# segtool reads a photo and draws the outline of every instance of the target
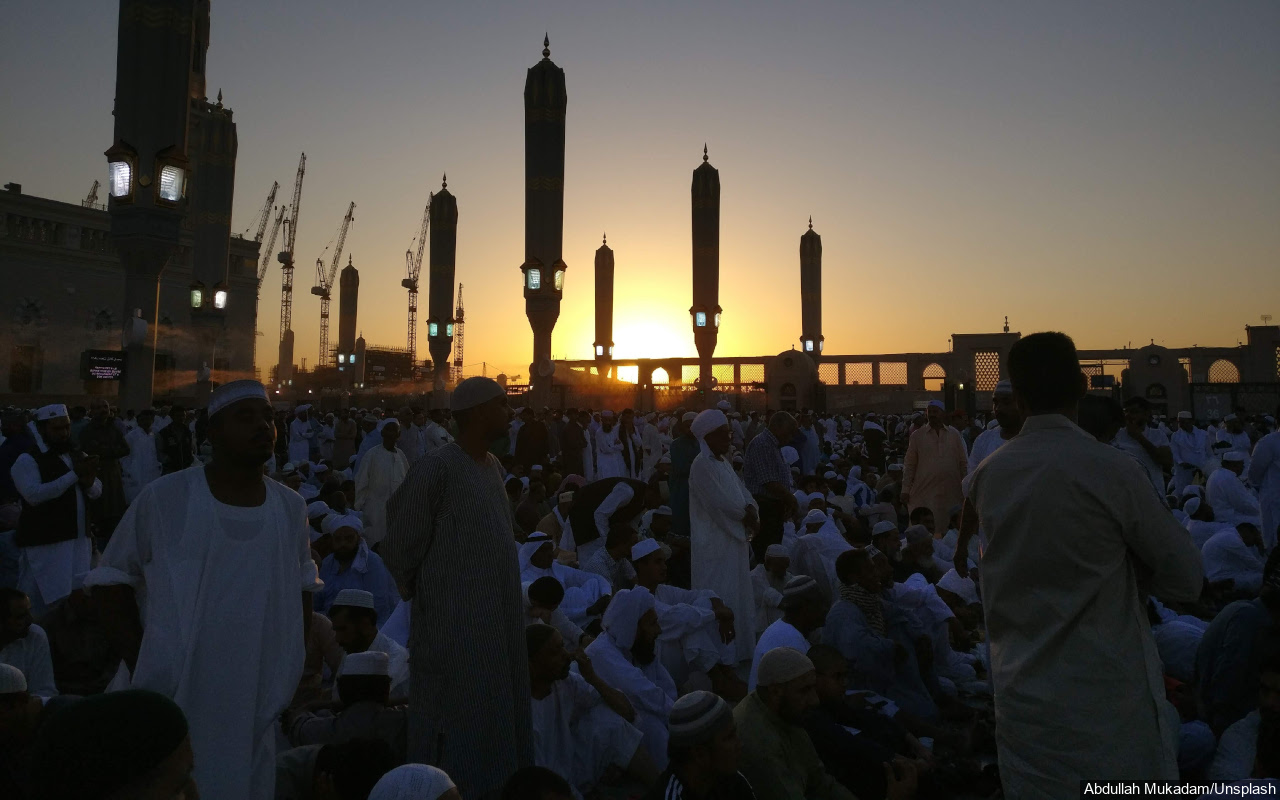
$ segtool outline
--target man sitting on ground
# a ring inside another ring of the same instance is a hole
[[[391,678],[391,698],[399,702],[407,699],[409,692],[409,655],[407,650],[380,632],[377,627],[373,596],[369,592],[357,589],[348,589],[340,592],[334,601],[330,616],[337,642],[348,655],[370,651],[387,653],[389,660],[389,674]],[[338,687],[335,680],[334,696],[338,700]],[[341,664],[336,677],[340,677],[344,672]]]
[[[395,583],[379,555],[371,551],[361,535],[364,528],[360,519],[354,515],[330,514],[322,524],[323,531],[330,536],[332,551],[321,563],[319,571],[324,587],[315,598],[315,611],[327,614],[336,596],[345,589],[360,589],[371,593],[374,599],[378,627],[384,625],[400,599]]]
[[[343,663],[342,672],[336,682],[342,709],[336,713],[331,711],[305,712],[284,720],[284,728],[293,746],[340,743],[356,739],[380,739],[390,746],[398,764],[406,758],[407,705],[388,706],[391,681],[388,669],[389,661],[386,653],[375,651],[348,654]]]
[[[669,800],[673,798],[713,798],[717,800],[754,800],[756,796],[747,780],[739,770],[741,751],[732,709],[725,700],[710,692],[696,691],[679,698],[672,706],[669,727],[669,766],[643,800]]]
[[[748,683],[750,691],[755,691],[760,661],[766,652],[779,647],[789,647],[803,653],[810,648],[809,636],[824,624],[828,607],[813,579],[803,574],[792,578],[784,588],[781,605],[783,616],[768,627],[757,642]]]

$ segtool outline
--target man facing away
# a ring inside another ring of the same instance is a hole
[[[1203,582],[1199,555],[1187,532],[1170,515],[1133,459],[1093,438],[1073,424],[1078,404],[1087,391],[1073,341],[1062,333],[1037,333],[1019,340],[1010,351],[1009,368],[1015,399],[1028,416],[1020,434],[985,460],[974,475],[970,496],[988,541],[982,564],[982,593],[990,644],[996,715],[996,739],[1005,796],[1024,798],[1075,798],[1081,779],[1102,780],[1177,779],[1177,716],[1165,701],[1161,663],[1139,598],[1138,575],[1144,576],[1144,587],[1166,602],[1197,600]]]
[[[415,463],[387,504],[387,535],[381,548],[385,561],[405,600],[412,600],[409,758],[444,768],[457,783],[462,796],[477,797],[500,788],[511,773],[533,763],[530,690],[522,613],[522,592],[510,510],[503,490],[501,464],[489,451],[490,444],[506,435],[506,391],[492,379],[472,377],[458,384],[449,400],[458,429],[458,439],[433,451]]]
[[[273,796],[276,720],[291,700],[304,668],[306,630],[311,614],[311,593],[321,587],[311,558],[304,502],[296,493],[263,476],[262,468],[274,449],[274,416],[263,384],[242,379],[219,386],[209,400],[209,436],[213,451],[211,463],[164,476],[145,487],[122,519],[97,568],[85,578],[125,664],[114,685],[150,689],[174,700],[190,720],[196,777],[204,797],[267,800]]]

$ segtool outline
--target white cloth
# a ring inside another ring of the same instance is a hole
[[[574,667],[566,678],[553,682],[550,695],[532,701],[535,764],[548,769],[565,778],[579,791],[585,794],[599,780],[610,765],[625,769],[633,758],[643,739],[643,733],[606,706],[598,691],[584,680]]]
[[[1174,602],[1198,599],[1204,581],[1199,555],[1189,536],[1152,492],[1146,476],[1129,456],[1099,442],[1060,414],[1028,417],[1020,434],[985,460],[974,474],[970,495],[989,543],[983,555],[981,589],[988,634],[996,713],[996,738],[1005,796],[1023,798],[1077,798],[1081,774],[1097,780],[1177,779],[1177,715],[1165,699],[1162,666],[1139,595],[1135,565],[1141,564],[1148,592]],[[1036,592],[1026,591],[1028,575],[1035,574]],[[1106,681],[1099,681],[1099,664],[1106,664]]]
[[[1175,489],[1179,493],[1187,484],[1191,483],[1195,469],[1202,469],[1209,457],[1209,436],[1206,431],[1193,427],[1190,432],[1178,428],[1169,439],[1174,465],[1173,470]]]
[[[10,473],[16,489],[29,505],[37,505],[59,498],[73,487],[76,495],[77,517],[77,538],[54,543],[20,548],[18,588],[30,596],[33,616],[41,616],[50,607],[70,594],[78,580],[90,571],[93,552],[93,542],[87,537],[85,499],[96,499],[102,495],[102,482],[96,478],[87,492],[79,484],[74,469],[48,483],[42,483],[38,465],[30,454],[24,453],[17,458]],[[64,454],[59,457],[69,468],[73,465],[70,455]],[[43,452],[48,450],[42,443],[38,443]]]
[[[708,672],[719,664],[733,665],[736,660],[736,647],[723,642],[711,603],[715,595],[710,590],[694,591],[659,583],[655,593],[655,609],[662,632],[659,638],[659,656],[677,686],[682,685],[693,672]]]
[[[968,470],[971,474],[985,458],[1000,448],[1006,441],[1003,437],[1001,427],[997,424],[993,428],[983,431],[974,441],[970,449],[968,460]]]
[[[782,599],[782,591],[787,581],[795,575],[789,571],[780,579],[775,578],[762,563],[753,568],[750,574],[756,606],[755,629],[762,632],[768,628],[772,623],[781,618],[782,611],[779,607]]]
[[[310,440],[314,438],[316,434],[311,425],[310,419],[306,420],[295,418],[290,422],[289,427],[290,440],[288,446],[288,455],[291,462],[296,463],[309,460],[310,448]]]
[[[386,535],[386,503],[404,479],[409,467],[405,454],[397,448],[389,451],[382,445],[368,451],[362,459],[355,479],[356,509],[362,512],[365,525],[363,536],[371,544],[377,544]]]
[[[1235,532],[1234,526],[1216,521],[1210,522],[1189,518],[1184,524],[1197,547],[1202,549],[1205,543],[1214,535],[1220,531],[1227,530]]]
[[[755,691],[757,683],[757,675],[760,661],[764,654],[771,650],[783,647],[789,647],[797,650],[802,653],[807,653],[810,647],[810,643],[799,630],[789,623],[782,619],[778,619],[763,632],[756,645],[748,681],[748,691]]]
[[[1131,436],[1125,428],[1121,428],[1114,438],[1112,444],[1135,459],[1143,469],[1157,494],[1163,498],[1166,494],[1166,486],[1163,469],[1146,450],[1139,441]],[[1169,446],[1169,441],[1158,429],[1146,428],[1142,433],[1150,444],[1158,448]]]
[[[204,797],[270,800],[274,795],[276,729],[278,716],[289,705],[302,674],[305,656],[300,593],[317,591],[321,585],[311,558],[305,505],[299,496],[282,485],[264,478],[266,501],[259,507],[233,507],[217,501],[210,492],[202,465],[161,477],[144,488],[118,525],[98,567],[86,577],[86,586],[125,584],[134,587],[144,632],[135,671],[130,678],[123,665],[112,688],[148,688],[173,699],[186,714],[196,763],[194,775]]]
[[[610,519],[616,511],[632,501],[635,495],[634,490],[630,484],[623,482],[618,482],[593,513],[593,517],[599,537],[599,544],[603,545],[608,536],[610,525]],[[585,564],[584,558],[590,558],[579,551],[579,564]]]
[[[390,698],[409,698],[410,658],[408,650],[380,630],[365,652],[382,652],[388,655],[388,672],[391,678]],[[345,652],[334,677],[333,697],[336,701],[339,697],[337,678],[342,674],[347,655]]]
[[[710,589],[733,611],[738,662],[751,659],[755,640],[755,600],[750,575],[750,547],[743,522],[748,506],[755,508],[757,503],[741,483],[729,462],[703,453],[694,459],[689,474],[689,503],[692,589]]]
[[[1261,506],[1258,498],[1235,473],[1228,469],[1216,469],[1208,479],[1205,492],[1206,499],[1213,510],[1215,521],[1235,525],[1246,522],[1261,526]]]
[[[1172,619],[1152,628],[1153,636],[1166,674],[1185,683],[1190,683],[1194,680],[1196,654],[1205,630],[1203,626],[1177,619]]]
[[[1216,533],[1206,541],[1201,551],[1205,576],[1211,583],[1230,579],[1234,581],[1233,588],[1252,593],[1261,588],[1265,558],[1258,550],[1245,544],[1237,530],[1229,527]]]
[[[1269,551],[1277,546],[1277,530],[1280,526],[1280,433],[1271,433],[1261,439],[1254,448],[1248,474],[1250,482],[1258,489],[1263,521],[1262,531],[1264,542]]]
[[[1253,443],[1248,433],[1243,430],[1239,433],[1231,433],[1225,426],[1220,430],[1216,432],[1215,441],[1219,443],[1227,443],[1231,446],[1226,452],[1236,451],[1244,454],[1244,474],[1248,474],[1251,461],[1250,452],[1253,448]]]
[[[154,432],[149,433],[135,426],[125,435],[125,440],[130,450],[129,454],[120,460],[125,498],[127,503],[132,503],[141,489],[162,474],[162,467],[159,461]]]
[[[52,664],[50,648],[47,635],[41,626],[32,623],[25,637],[14,640],[0,650],[0,663],[11,665],[21,671],[26,679],[28,693],[44,700],[58,695]]]
[[[585,650],[596,672],[605,683],[626,695],[636,714],[633,724],[643,733],[645,748],[659,769],[664,769],[667,762],[667,724],[671,707],[677,696],[677,690],[673,680],[657,656],[649,664],[636,664],[630,653],[630,640],[617,641],[612,633],[607,631],[592,642]]]
[[[1255,709],[1241,719],[1232,724],[1223,732],[1207,775],[1208,780],[1217,782],[1242,781],[1252,777],[1256,758],[1257,738],[1261,720],[1259,710]]]
[[[609,583],[601,576],[553,561],[550,567],[543,569],[533,566],[529,560],[538,547],[536,543],[526,543],[519,548],[519,560],[522,583],[531,583],[541,577],[554,577],[565,588],[565,595],[559,608],[578,627],[586,627],[592,619],[585,611],[605,596],[612,593]]]
[[[629,476],[622,454],[623,447],[619,434],[620,428],[616,425],[608,431],[600,430],[595,437],[595,450],[596,462],[594,474],[594,480],[599,480],[607,478]]]

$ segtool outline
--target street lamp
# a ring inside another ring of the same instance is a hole
[[[205,287],[202,283],[197,281],[190,287],[190,304],[193,309],[198,309],[202,308],[204,299],[204,291]]]
[[[218,310],[225,310],[227,302],[228,293],[225,284],[220,283],[214,286],[214,308]]]

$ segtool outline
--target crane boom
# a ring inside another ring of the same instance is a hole
[[[416,327],[418,288],[422,261],[430,222],[429,213],[434,194],[430,193],[426,204],[418,237],[416,254],[411,250],[406,250],[406,268],[407,276],[402,282],[402,286],[408,290],[407,348],[409,352],[411,364],[416,364]]]
[[[306,154],[302,153],[298,168],[292,202],[288,218],[285,222],[285,239],[282,250],[277,257],[282,265],[282,291],[279,336],[282,343],[286,337],[291,330],[292,291],[294,266],[294,248],[306,160]],[[280,364],[277,369],[291,369],[292,365]]]
[[[260,290],[271,261],[271,255],[273,250],[287,210],[284,206],[280,206],[274,222],[266,245],[262,250],[262,256],[257,275],[257,285]]]
[[[312,288],[311,292],[321,297],[320,320],[320,339],[317,365],[329,364],[332,357],[328,349],[329,333],[329,313],[331,297],[331,290],[350,225],[353,220],[353,214],[356,203],[351,202],[341,224],[330,266],[325,273],[322,259],[317,259],[317,285]]]
[[[254,241],[261,244],[271,213],[274,209],[274,203],[279,186],[278,182],[273,182],[272,186],[259,216],[258,224]]]

